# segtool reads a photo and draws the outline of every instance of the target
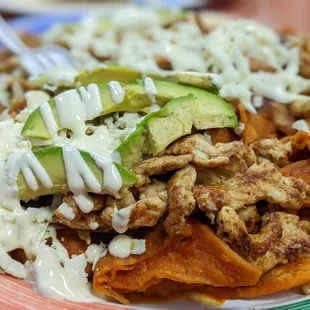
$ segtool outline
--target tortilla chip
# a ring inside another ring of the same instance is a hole
[[[308,160],[302,160],[288,165],[280,169],[281,173],[285,176],[290,177],[294,177],[303,179],[306,183],[310,184],[310,159],[306,159]]]
[[[310,134],[306,132],[302,131],[298,131],[295,135],[292,136],[292,145],[293,149],[301,150],[305,150],[310,151]]]
[[[212,296],[203,295],[203,299],[201,294],[195,294],[194,288],[200,287],[202,285],[186,284],[165,279],[157,284],[150,286],[145,292],[139,293],[132,293],[126,294],[126,298],[132,303],[146,303],[163,302],[167,302],[175,300],[185,299],[189,299],[194,302],[202,304],[206,306],[214,307],[222,305],[226,300],[215,298]],[[189,292],[190,290],[190,294],[186,294]]]
[[[246,111],[245,107],[239,103],[238,108],[240,116],[240,122],[244,124],[245,126],[244,130],[242,134],[242,140],[244,144],[248,145],[260,139],[267,138],[277,138],[277,131],[275,126],[273,122],[268,119],[265,115],[261,114],[252,114]]]
[[[211,140],[213,145],[214,145],[217,143],[227,143],[239,140],[238,136],[236,135],[232,129],[228,128],[217,128],[215,129],[210,129],[206,130],[206,133],[211,136]]]
[[[183,237],[169,237],[164,231],[162,225],[158,225],[156,229],[152,231],[145,236],[147,248],[146,252],[139,256],[131,256],[126,259],[119,259],[109,255],[101,259],[96,266],[93,284],[95,291],[112,297],[123,303],[128,303],[128,300],[121,294],[132,292],[142,292],[152,285],[160,282],[164,279],[169,279],[178,282],[197,285],[208,284],[215,286],[225,286],[232,287],[256,284],[260,277],[261,271],[240,257],[233,251],[222,241],[205,225],[195,219],[191,219],[182,233]]]
[[[147,300],[159,298],[165,298],[165,299],[177,296],[183,294],[188,291],[201,286],[196,284],[189,284],[172,281],[172,280],[165,279],[160,282],[147,288],[144,292],[138,293],[132,293],[126,294],[126,298],[135,303],[143,300]]]
[[[66,249],[67,250],[70,257],[73,255],[78,255],[83,253],[86,252],[88,246],[86,242],[84,240],[80,239],[78,235],[75,231],[68,228],[64,228],[62,229],[58,229],[57,232],[57,238]]]
[[[249,287],[224,288],[209,286],[210,285],[202,287],[194,291],[203,294],[217,298],[230,299],[244,299],[253,298],[278,292],[290,289],[294,287],[302,285],[310,281],[310,259],[299,259],[301,260],[284,265],[280,265],[267,272],[255,286]]]

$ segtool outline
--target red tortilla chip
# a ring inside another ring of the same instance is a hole
[[[202,287],[196,290],[202,294],[204,294],[217,298],[230,299],[242,299],[253,298],[278,292],[287,290],[304,284],[310,281],[310,259],[299,259],[301,260],[284,265],[280,265],[276,267],[264,274],[259,282],[254,286],[230,288],[207,286]]]
[[[249,285],[254,285],[259,279],[261,274],[260,270],[240,257],[233,251],[222,241],[205,225],[194,219],[191,219],[182,233],[184,238],[172,239],[167,236],[160,225],[146,236],[147,251],[142,256],[131,256],[126,259],[120,260],[109,255],[101,259],[96,266],[96,271],[94,277],[94,288],[97,293],[101,293],[115,298],[124,304],[129,302],[122,294],[132,292],[142,292],[152,285],[160,282],[164,279],[169,279],[178,282],[197,285],[208,284],[215,286],[227,286],[231,287]]]
[[[145,292],[139,293],[132,293],[126,294],[126,298],[132,303],[142,303],[167,302],[175,300],[185,299],[189,299],[195,302],[202,303],[205,305],[215,306],[219,306],[223,304],[226,300],[214,298],[213,296],[202,295],[204,296],[201,299],[201,294],[195,294],[195,288],[200,287],[200,285],[188,284],[173,281],[165,279],[157,284],[150,286]],[[190,290],[190,294],[186,294],[189,292]]]
[[[242,140],[244,144],[248,145],[260,139],[267,138],[277,138],[277,131],[275,126],[273,122],[268,119],[265,115],[261,114],[252,114],[246,111],[245,107],[239,103],[238,108],[240,116],[240,123],[244,123],[245,127],[242,136]]]
[[[211,136],[211,140],[213,145],[214,145],[217,143],[228,143],[234,141],[239,140],[238,136],[234,133],[233,129],[227,128],[218,128],[214,129],[210,129],[206,130],[206,133]]]
[[[303,179],[306,183],[310,184],[310,159],[306,159],[308,160],[302,160],[288,165],[280,169],[281,172],[284,176],[300,178]]]
[[[293,149],[301,150],[305,150],[310,151],[310,134],[303,131],[299,131],[293,136],[292,137],[292,145]]]

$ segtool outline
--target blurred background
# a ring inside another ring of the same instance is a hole
[[[209,10],[211,15],[229,18],[233,14],[241,17],[254,18],[278,28],[291,26],[297,31],[310,31],[310,20],[308,16],[310,9],[310,0],[208,0],[132,0],[125,1],[117,0],[113,1],[95,0],[0,0],[0,13],[8,19],[12,18],[23,17],[32,14],[46,14],[57,13],[60,17],[67,19],[69,14],[73,19],[82,14],[110,10],[120,6],[126,6],[134,4],[139,5],[144,5],[176,7],[183,7],[198,10]]]

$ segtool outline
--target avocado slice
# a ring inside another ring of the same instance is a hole
[[[100,95],[103,106],[103,111],[97,115],[106,115],[115,112],[135,112],[142,111],[151,105],[151,101],[146,93],[145,93],[143,80],[138,80],[134,83],[130,84],[121,84],[125,92],[125,97],[122,103],[116,105],[112,100],[108,84],[99,84]],[[157,91],[155,97],[158,105],[163,106],[168,102],[173,99],[190,94],[195,95],[200,100],[205,101],[209,93],[201,89],[193,87],[162,81],[154,81]],[[22,135],[29,138],[50,139],[51,137],[46,127],[39,108],[38,108],[31,113],[31,114],[28,118],[22,130]],[[58,129],[59,130],[63,129],[60,124],[55,102],[55,98],[49,99],[49,101]]]
[[[105,83],[111,81],[116,80],[123,83],[134,83],[137,79],[141,79],[143,76],[142,72],[137,69],[133,68],[120,67],[115,64],[106,68],[102,67],[95,68],[92,72],[85,71],[81,71],[77,78],[75,84],[77,83],[83,86],[86,86],[92,83],[99,84]],[[159,81],[164,81],[196,87],[206,90],[213,93],[218,94],[219,88],[220,88],[215,78],[214,79],[215,74],[200,73],[192,72],[181,72],[167,71],[161,70],[157,72],[146,71],[145,74],[146,76]],[[72,89],[76,86],[72,85]]]
[[[167,146],[174,141],[183,136],[191,133],[193,125],[198,130],[213,128],[217,128],[230,127],[234,128],[238,126],[238,120],[232,108],[224,101],[219,97],[213,94],[205,92],[203,98],[192,95],[182,97],[172,100],[161,109],[148,115],[142,122],[138,124],[135,131],[115,150],[121,154],[122,163],[125,167],[130,168],[140,160],[143,155],[151,155],[155,156],[164,151]]]
[[[34,199],[40,196],[55,194],[63,194],[71,191],[70,190],[67,184],[66,172],[63,159],[62,148],[52,146],[43,148],[33,151],[33,153],[37,158],[53,182],[53,188],[46,188],[38,181],[39,188],[37,192],[32,191],[28,186],[22,173],[20,172],[18,176],[17,183],[21,200],[27,200]],[[80,150],[80,152],[85,161],[95,176],[103,186],[103,171],[97,166],[89,153]],[[123,187],[135,184],[139,179],[133,174],[121,165],[115,162],[115,165],[119,172],[122,178],[122,183]],[[85,191],[88,192],[92,192],[86,186]],[[102,193],[107,193],[104,188],[102,188]]]
[[[134,83],[137,79],[141,79],[146,76],[159,81],[164,81],[196,87],[206,90],[213,93],[218,94],[220,87],[215,78],[214,79],[215,74],[191,72],[187,71],[182,72],[159,70],[155,72],[151,71],[143,72],[135,68],[125,67],[120,67],[114,62],[106,62],[107,67],[98,67],[90,71],[84,70],[80,70],[73,83],[68,85],[61,84],[57,85],[61,91],[70,88],[75,88],[77,85],[82,86],[87,86],[92,83],[97,84],[101,84],[116,80],[122,83]],[[46,75],[41,75],[31,81],[35,84],[42,85],[48,82]]]
[[[164,8],[159,8],[156,10],[158,15],[159,15],[160,23],[163,27],[167,27],[173,23],[185,20],[188,14],[185,10],[173,10],[166,8],[162,7]]]

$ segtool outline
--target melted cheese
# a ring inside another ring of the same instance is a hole
[[[308,123],[303,119],[299,119],[301,120],[298,120],[293,123],[292,128],[299,130],[304,131],[309,133],[310,132]]]
[[[128,225],[130,218],[132,210],[132,205],[128,206],[119,210],[115,207],[114,212],[112,218],[112,227],[115,228],[113,229],[119,233],[123,233],[127,231],[128,227],[127,225]]]
[[[160,25],[153,11],[138,12],[133,10],[130,14],[125,11],[121,11],[111,16],[111,28],[101,33],[97,26],[95,17],[91,23],[92,27],[81,25],[76,31],[71,34],[66,33],[65,41],[72,42],[71,38],[83,35],[87,44],[84,48],[74,45],[74,49],[82,50],[88,47],[93,48],[96,55],[105,57],[113,55],[113,60],[122,66],[131,66],[139,69],[142,73],[154,71],[163,72],[155,61],[155,56],[163,56],[172,66],[173,72],[188,71],[194,71],[204,74],[215,74],[213,83],[224,85],[219,94],[226,99],[239,99],[251,113],[256,113],[256,107],[260,107],[263,103],[262,98],[268,98],[283,103],[287,103],[297,100],[303,100],[310,98],[300,94],[310,86],[309,80],[298,76],[299,68],[299,49],[282,43],[280,37],[275,31],[252,20],[235,20],[224,23],[205,35],[201,35],[199,27],[193,23],[178,22],[172,29],[164,29]],[[276,72],[251,72],[250,59],[255,59],[273,68]],[[59,28],[51,31],[51,40],[63,34],[63,30]],[[117,38],[120,31],[122,35],[121,43]],[[136,16],[134,22],[129,16]],[[147,15],[150,22],[145,22]],[[118,16],[122,16],[121,23]]]

